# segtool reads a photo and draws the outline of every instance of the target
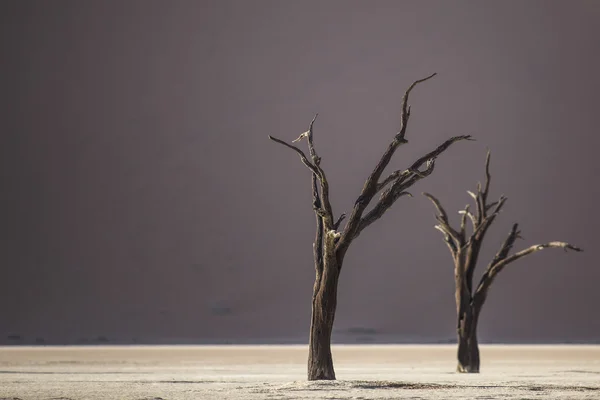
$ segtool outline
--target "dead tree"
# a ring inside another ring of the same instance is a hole
[[[438,224],[434,227],[443,233],[445,242],[451,253],[454,263],[455,289],[455,296],[457,312],[458,358],[457,372],[478,373],[480,368],[480,360],[477,336],[477,325],[482,307],[486,299],[491,285],[498,274],[509,264],[523,257],[536,252],[545,248],[562,248],[566,251],[570,249],[578,252],[583,250],[565,242],[551,242],[535,245],[508,256],[510,251],[517,238],[521,238],[518,224],[514,224],[503,244],[484,272],[477,286],[473,288],[473,276],[484,237],[488,229],[501,210],[507,198],[502,195],[496,202],[488,203],[488,195],[491,176],[489,171],[490,155],[488,150],[485,165],[485,183],[483,187],[478,182],[477,193],[467,192],[474,199],[475,213],[471,212],[468,205],[458,213],[461,214],[460,228],[456,230],[450,226],[447,214],[438,199],[427,193],[422,193],[432,201],[438,212],[436,216]],[[472,230],[471,235],[467,237],[467,219],[471,220]]]
[[[313,127],[316,115],[309,125],[309,129],[291,143],[306,139],[308,145],[309,157],[297,147],[271,136],[270,139],[296,152],[305,166],[310,170],[312,182],[312,205],[316,218],[316,235],[313,246],[314,262],[316,273],[312,301],[312,312],[309,341],[308,380],[335,380],[335,375],[331,351],[331,337],[336,308],[338,280],[346,253],[351,243],[368,226],[380,218],[394,203],[398,198],[407,195],[412,196],[407,190],[418,181],[428,176],[433,172],[436,158],[455,142],[466,139],[471,139],[469,135],[452,137],[435,149],[417,160],[407,169],[394,171],[388,176],[381,179],[383,173],[399,145],[407,143],[405,138],[407,126],[411,111],[408,101],[411,90],[418,84],[432,78],[435,74],[414,82],[406,91],[402,99],[400,129],[396,134],[372,172],[366,180],[343,230],[339,231],[340,224],[345,217],[343,213],[336,219],[330,202],[329,184],[314,146],[313,137]],[[367,213],[366,209],[378,193],[381,193],[378,200]]]

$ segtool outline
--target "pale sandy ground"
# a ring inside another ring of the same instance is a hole
[[[83,347],[0,347],[0,398],[41,399],[329,399],[600,399],[600,346],[525,346],[483,345],[482,350],[482,374],[455,374],[455,345],[337,345],[333,349],[338,382],[309,382],[305,381],[307,346],[151,346],[119,347],[115,346]]]

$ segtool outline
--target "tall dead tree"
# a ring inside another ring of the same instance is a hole
[[[339,227],[346,214],[342,214],[335,220],[329,196],[329,184],[314,146],[313,135],[313,127],[316,115],[309,125],[309,129],[291,143],[306,139],[309,152],[309,157],[297,147],[271,136],[270,139],[296,152],[305,166],[310,170],[312,182],[312,205],[316,218],[316,235],[313,246],[316,275],[313,291],[311,320],[309,341],[308,380],[335,380],[335,375],[331,351],[331,336],[336,309],[338,280],[346,253],[351,243],[368,226],[377,220],[402,196],[411,195],[407,190],[418,181],[428,176],[433,172],[436,158],[455,142],[471,138],[467,135],[450,138],[434,150],[415,161],[408,169],[395,171],[383,179],[381,177],[397,148],[408,141],[405,138],[407,126],[411,111],[408,101],[410,92],[416,85],[429,79],[437,74],[432,75],[414,82],[406,91],[402,99],[400,129],[396,134],[372,172],[366,180],[343,230],[339,232]],[[379,192],[379,198],[369,212],[365,211]]]
[[[470,212],[469,204],[459,212],[461,214],[460,229],[456,230],[450,226],[447,214],[438,199],[427,193],[422,193],[432,201],[438,212],[436,216],[438,224],[434,227],[443,233],[445,242],[451,253],[454,263],[455,289],[455,296],[457,312],[458,358],[457,372],[478,373],[480,368],[480,359],[477,336],[477,325],[482,307],[486,299],[491,285],[498,274],[509,264],[525,256],[546,248],[560,248],[573,250],[578,252],[583,250],[568,243],[558,241],[535,245],[508,256],[510,251],[517,238],[521,238],[517,223],[515,223],[495,256],[488,265],[476,287],[473,286],[473,277],[482,243],[488,229],[501,210],[507,198],[502,195],[496,202],[488,203],[488,195],[491,176],[489,171],[490,155],[488,150],[485,165],[485,183],[483,187],[478,182],[477,193],[467,192],[474,199],[475,213]],[[472,233],[467,237],[467,218],[471,221]]]

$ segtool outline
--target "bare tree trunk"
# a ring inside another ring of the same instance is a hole
[[[477,332],[478,312],[471,306],[467,306],[465,311],[459,316],[458,327],[458,359],[457,372],[466,373],[479,373],[480,364],[480,360],[477,336]]]
[[[337,288],[338,284],[339,270],[336,265],[335,271],[333,268],[325,268],[321,275],[318,271],[316,277],[313,291],[312,310],[309,344],[308,373],[308,380],[336,380],[331,350],[331,337],[334,321],[337,302]]]

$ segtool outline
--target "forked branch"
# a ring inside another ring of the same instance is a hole
[[[471,205],[467,204],[464,209],[459,211],[459,215],[460,213],[461,215],[460,234],[463,241],[465,240],[466,236],[467,217],[470,219],[473,226],[476,226],[476,222],[475,217],[470,211],[470,206]]]
[[[333,229],[337,231],[342,221],[345,219],[346,215],[347,214],[343,213],[338,217],[338,219],[334,224]]]
[[[306,166],[315,174],[321,179],[319,171],[313,163],[309,161],[304,152],[297,147],[289,144],[282,140],[274,137],[268,134],[269,139],[293,150],[300,156],[302,163]]]
[[[451,137],[435,149],[413,163],[408,169],[410,173],[398,175],[390,187],[383,191],[377,203],[370,212],[367,213],[360,221],[358,226],[355,231],[354,239],[360,234],[362,230],[383,216],[383,215],[395,202],[399,198],[406,195],[412,196],[407,190],[420,180],[430,175],[434,171],[436,158],[454,143],[463,140],[472,140],[470,135]],[[420,169],[425,163],[425,169],[421,170]]]
[[[519,259],[528,255],[547,248],[561,248],[565,250],[572,250],[581,253],[582,249],[576,246],[570,244],[566,242],[554,241],[548,243],[533,245],[526,249],[520,251],[496,263],[492,268],[493,272],[498,273],[507,265]]]
[[[486,178],[483,191],[481,191],[481,196],[484,204],[486,203],[489,190],[490,180],[491,182],[491,176],[489,168],[490,162],[491,153],[489,149],[487,151],[485,165],[485,176]],[[488,211],[486,210],[484,209],[484,211]]]
[[[566,242],[551,242],[535,245],[509,256],[509,253],[517,239],[521,238],[518,223],[513,225],[507,237],[483,274],[475,291],[472,291],[472,285],[473,275],[480,249],[487,230],[491,225],[501,210],[507,198],[503,196],[496,202],[487,204],[491,176],[489,167],[490,163],[490,153],[488,149],[485,165],[485,171],[486,179],[482,189],[482,184],[477,184],[477,193],[467,192],[474,200],[477,211],[476,215],[471,214],[468,204],[464,210],[459,211],[462,215],[459,233],[450,226],[447,214],[438,199],[428,193],[424,193],[433,203],[438,213],[436,217],[438,224],[436,228],[442,232],[455,261],[457,270],[463,279],[459,279],[466,289],[463,295],[473,296],[473,301],[478,302],[478,306],[482,305],[489,288],[497,274],[507,265],[521,258],[545,248],[562,248],[566,250],[582,251],[581,249]],[[467,217],[471,219],[474,231],[466,241],[466,221]],[[464,257],[457,257],[458,252],[464,252]]]
[[[456,263],[456,261],[458,256],[458,252],[460,248],[460,245],[457,245],[458,240],[452,236],[451,227],[447,224],[440,223],[440,224],[433,226],[443,234],[444,240],[450,251]],[[440,217],[435,218],[440,222]]]
[[[297,147],[281,140],[270,135],[269,138],[274,141],[297,152],[303,163],[310,169],[313,174],[313,180],[317,177],[320,184],[320,207],[316,206],[314,199],[316,198],[314,190],[315,186],[313,181],[313,205],[316,213],[323,218],[324,229],[332,229],[334,225],[332,209],[329,196],[329,185],[325,173],[320,165],[320,158],[315,151],[313,140],[313,125],[318,115],[317,113],[309,125],[309,130],[300,135],[294,142],[299,141],[304,138],[307,138],[308,146],[312,161],[309,161],[304,152]]]
[[[316,269],[319,274],[323,268],[324,233],[326,229],[332,228],[336,229],[343,218],[343,213],[335,224],[333,222],[333,214],[329,199],[329,190],[328,183],[323,170],[320,166],[320,158],[317,154],[314,146],[313,137],[313,127],[318,114],[316,114],[310,123],[308,131],[304,132],[296,139],[292,143],[297,142],[305,138],[307,139],[310,155],[313,162],[309,161],[303,151],[296,147],[269,135],[270,139],[280,144],[293,150],[298,153],[302,161],[311,171],[311,185],[313,201],[313,207],[316,218],[316,229],[315,240],[313,244],[313,250]],[[319,185],[322,191],[319,194]]]
[[[397,148],[402,144],[407,143],[405,137],[410,115],[410,107],[408,103],[410,93],[417,85],[430,79],[436,75],[436,72],[427,77],[413,82],[405,92],[402,99],[401,110],[401,122],[400,131],[396,134],[374,169],[366,180],[353,208],[348,221],[338,242],[336,250],[339,258],[343,259],[346,251],[351,242],[356,236],[359,230],[364,212],[376,193],[382,188],[379,184],[379,180],[383,172],[389,163]],[[393,194],[390,198],[400,198],[400,191]]]
[[[455,257],[457,252],[463,245],[462,241],[463,241],[462,235],[452,228],[449,222],[446,212],[437,198],[432,195],[428,193],[424,192],[423,195],[432,201],[439,215],[435,216],[439,224],[434,227],[441,231],[444,235],[445,241],[454,257]]]
[[[571,250],[578,252],[582,252],[582,249],[566,242],[554,241],[548,243],[533,245],[510,256],[506,257],[506,253],[503,259],[500,255],[498,262],[491,262],[486,271],[482,277],[476,291],[475,296],[479,296],[485,298],[489,289],[495,278],[506,266],[515,261],[526,256],[547,248],[561,248],[566,251]],[[507,252],[511,245],[508,246],[504,245],[512,239],[512,244],[519,237],[519,233],[516,229],[517,224],[515,224],[509,236],[501,248],[500,252]]]

